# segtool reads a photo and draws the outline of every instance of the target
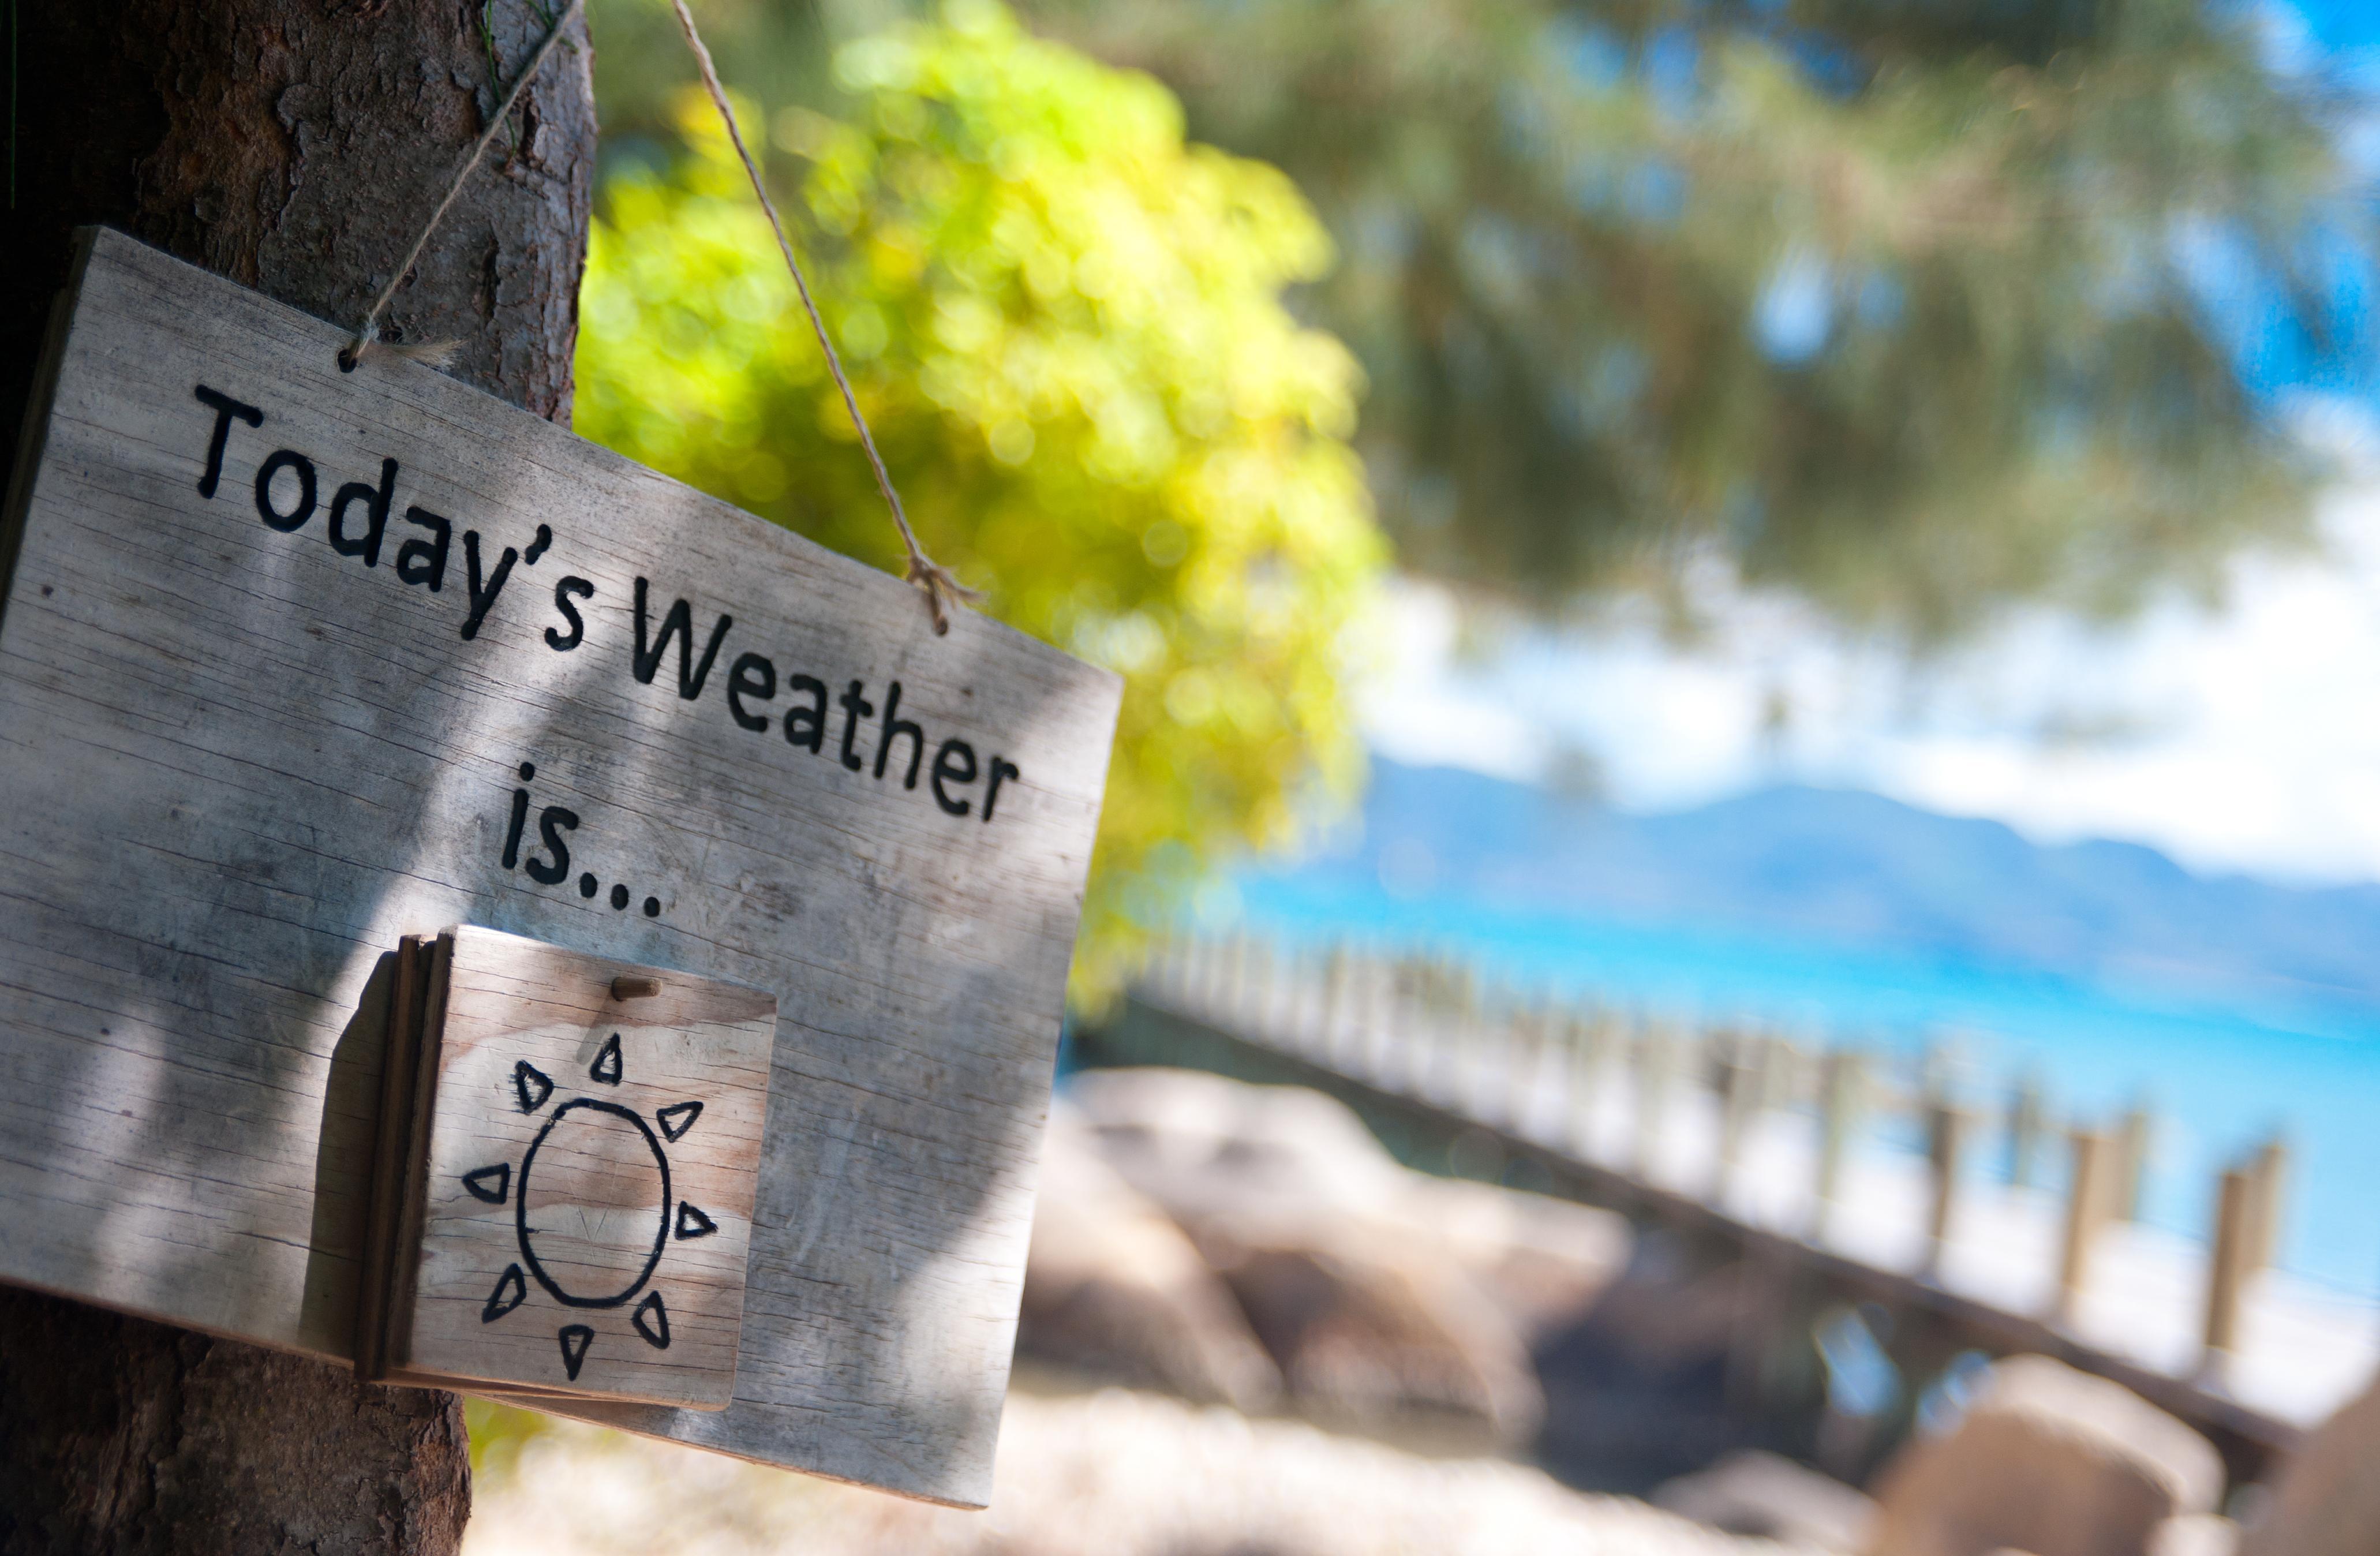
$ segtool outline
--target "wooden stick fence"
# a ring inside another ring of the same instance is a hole
[[[1189,1014],[1302,1059],[1486,1124],[1543,1138],[1585,1160],[1622,1159],[1640,1180],[1675,1188],[1681,1108],[1693,1092],[1708,1092],[1716,1110],[1708,1174],[1693,1189],[1723,1209],[1755,1196],[1752,1149],[1771,1114],[1805,1109],[1812,1116],[1807,1239],[1820,1245],[1839,1242],[1853,1157],[1881,1118],[1912,1115],[1922,1127],[1929,1182],[1919,1272],[1937,1277],[1973,1194],[1967,1169],[1987,1122],[2005,1134],[2004,1175],[2011,1190],[2034,1192],[2058,1128],[2038,1075],[2024,1074],[1988,1112],[1961,1100],[1965,1055],[1955,1042],[1935,1044],[1897,1081],[1856,1046],[1807,1051],[1774,1033],[1732,1026],[1704,1030],[1598,1003],[1572,1003],[1490,983],[1455,955],[1338,943],[1289,954],[1247,934],[1169,940],[1153,961],[1146,987]],[[2151,1109],[2137,1101],[2109,1125],[2065,1124],[2064,1208],[2048,1317],[2071,1326],[2090,1291],[2095,1257],[2111,1224],[2138,1220],[2156,1126]],[[2289,1151],[2277,1134],[2222,1172],[2215,1185],[2204,1316],[2204,1368],[2217,1377],[2240,1344],[2245,1291],[2278,1253]]]

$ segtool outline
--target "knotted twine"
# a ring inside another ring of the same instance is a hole
[[[921,590],[937,636],[948,632],[948,610],[977,595],[927,556],[915,534],[758,166],[746,145],[710,55],[684,0],[672,0],[678,22],[698,64],[705,86],[770,223],[801,302],[852,421],[906,553],[905,580]],[[452,353],[455,343],[387,346],[376,339],[377,322],[430,238],[527,89],[562,40],[564,32],[583,7],[584,0],[571,0],[529,57],[454,176],[405,258],[368,311],[354,338],[337,356],[341,370],[350,371],[368,355],[383,348],[436,365]]]

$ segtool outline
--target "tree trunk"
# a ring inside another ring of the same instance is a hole
[[[7,242],[0,245],[0,430],[20,421],[47,312],[65,274],[73,226],[103,223],[326,320],[354,327],[410,245],[458,161],[546,26],[533,0],[494,0],[483,34],[481,0],[66,0],[18,6]],[[0,1552],[454,1551],[469,1507],[468,1470],[460,1405],[452,1394],[359,1386],[346,1366],[277,1355],[28,1293],[0,1290]],[[555,55],[447,214],[389,310],[382,338],[460,341],[451,373],[549,419],[565,422],[595,152],[589,54],[579,23]],[[0,435],[0,491],[17,439]]]

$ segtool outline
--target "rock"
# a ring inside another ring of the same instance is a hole
[[[1073,1092],[1110,1163],[1186,1224],[1222,1212],[1243,1226],[1272,1220],[1301,1227],[1319,1215],[1354,1216],[1423,1240],[1462,1267],[1526,1333],[1560,1326],[1584,1314],[1627,1265],[1633,1242],[1624,1217],[1551,1197],[1412,1172],[1396,1163],[1349,1108],[1318,1092],[1294,1087],[1256,1087],[1197,1072],[1144,1068],[1096,1072],[1076,1077]]]
[[[2370,1556],[2380,1550],[2380,1379],[2309,1433],[2284,1465],[2265,1507],[2241,1532],[2240,1556]]]
[[[2148,1556],[2234,1556],[2239,1548],[2240,1528],[2231,1519],[2214,1514],[2194,1514],[2168,1519],[2157,1526],[2149,1542]]]
[[[1151,1067],[1092,1071],[1073,1076],[1068,1093],[1092,1132],[1101,1153],[1130,1183],[1162,1204],[1184,1224],[1224,1211],[1245,1223],[1275,1216],[1303,1225],[1321,1210],[1375,1217],[1395,1216],[1412,1174],[1393,1160],[1350,1109],[1319,1092],[1302,1088],[1253,1086],[1200,1072]]]
[[[1411,1174],[1405,1190],[1410,1216],[1439,1232],[1450,1251],[1533,1345],[1583,1319],[1628,1265],[1633,1238],[1624,1220],[1609,1211],[1547,1196],[1474,1182]]]
[[[1624,1271],[1593,1308],[1587,1328],[1606,1348],[1625,1355],[1635,1369],[1646,1374],[1676,1373],[1710,1365],[1724,1358],[1743,1325],[1757,1313],[1761,1294],[1747,1270],[1739,1262],[1702,1270],[1682,1269],[1648,1239],[1647,1256]]]
[[[1251,1086],[1196,1072],[1143,1069],[1092,1072],[1074,1078],[1071,1091],[1106,1159],[1134,1187],[1163,1206],[1232,1288],[1293,1393],[1330,1416],[1368,1423],[1408,1410],[1469,1417],[1500,1441],[1532,1432],[1543,1411],[1528,1346],[1547,1327],[1588,1306],[1625,1262],[1630,1242],[1624,1222],[1601,1211],[1477,1184],[1432,1179],[1402,1168],[1344,1105],[1306,1088]]]
[[[1156,1204],[1132,1188],[1097,1154],[1077,1114],[1062,1103],[1053,1109],[1045,1143],[1040,1185],[1023,1295],[1018,1343],[1022,1354],[1097,1372],[1119,1381],[1162,1387],[1192,1400],[1262,1409],[1280,1393],[1281,1377],[1230,1292],[1172,1219]]]
[[[1959,1424],[1943,1435],[1912,1441],[1887,1467],[1876,1486],[1877,1516],[1869,1550],[1877,1556],[1978,1556],[2008,1547],[2043,1556],[2145,1556],[2158,1526],[2171,1517],[2213,1512],[2224,1486],[2223,1467],[2213,1445],[2179,1420],[2116,1384],[2039,1356],[2021,1356],[1995,1364]]]
[[[1283,1374],[1291,1392],[1326,1417],[1377,1429],[1397,1416],[1416,1413],[1469,1421],[1493,1442],[1514,1442],[1532,1435],[1543,1416],[1543,1400],[1526,1348],[1496,1307],[1455,1271],[1356,1236],[1314,1231],[1293,1240],[1262,1241],[1257,1232],[1210,1221],[1201,1240]]]
[[[1762,1537],[1831,1551],[1855,1551],[1866,1541],[1875,1511],[1873,1501],[1855,1489],[1775,1453],[1747,1450],[1728,1455],[1707,1469],[1666,1482],[1653,1494],[1654,1504],[1727,1533]]]

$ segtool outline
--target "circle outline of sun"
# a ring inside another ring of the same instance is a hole
[[[608,1310],[627,1305],[651,1279],[668,1242],[674,1197],[670,1161],[654,1133],[638,1113],[620,1103],[594,1097],[577,1096],[554,1108],[523,1156],[518,1171],[518,1191],[514,1197],[517,1245],[528,1270],[549,1295],[567,1307]],[[528,1198],[532,1170],[539,1149],[565,1117],[581,1108],[625,1119],[635,1127],[659,1168],[662,1190],[653,1246],[633,1281],[615,1295],[589,1297],[570,1295],[553,1279],[535,1251],[528,1218]]]
[[[713,1235],[719,1229],[710,1214],[675,1196],[672,1166],[664,1143],[674,1144],[690,1131],[705,1109],[701,1100],[681,1100],[655,1110],[660,1138],[641,1114],[622,1103],[584,1094],[564,1100],[545,1120],[521,1158],[517,1172],[509,1160],[459,1174],[468,1192],[486,1204],[513,1203],[515,1238],[521,1258],[504,1269],[481,1310],[480,1322],[492,1323],[522,1307],[529,1294],[523,1265],[545,1292],[567,1308],[609,1310],[625,1307],[643,1292],[631,1315],[630,1324],[648,1344],[663,1351],[672,1343],[668,1312],[659,1289],[648,1290],[669,1243]],[[581,1108],[632,1124],[659,1168],[662,1189],[654,1243],[634,1280],[616,1294],[589,1297],[572,1295],[561,1286],[536,1254],[527,1204],[530,1173],[540,1149],[565,1116]],[[556,1089],[553,1080],[524,1058],[515,1064],[511,1079],[519,1112],[533,1114],[542,1110]],[[591,1325],[565,1324],[556,1334],[567,1380],[576,1382],[596,1336]],[[620,1032],[614,1031],[588,1069],[591,1080],[617,1087],[625,1077]]]

